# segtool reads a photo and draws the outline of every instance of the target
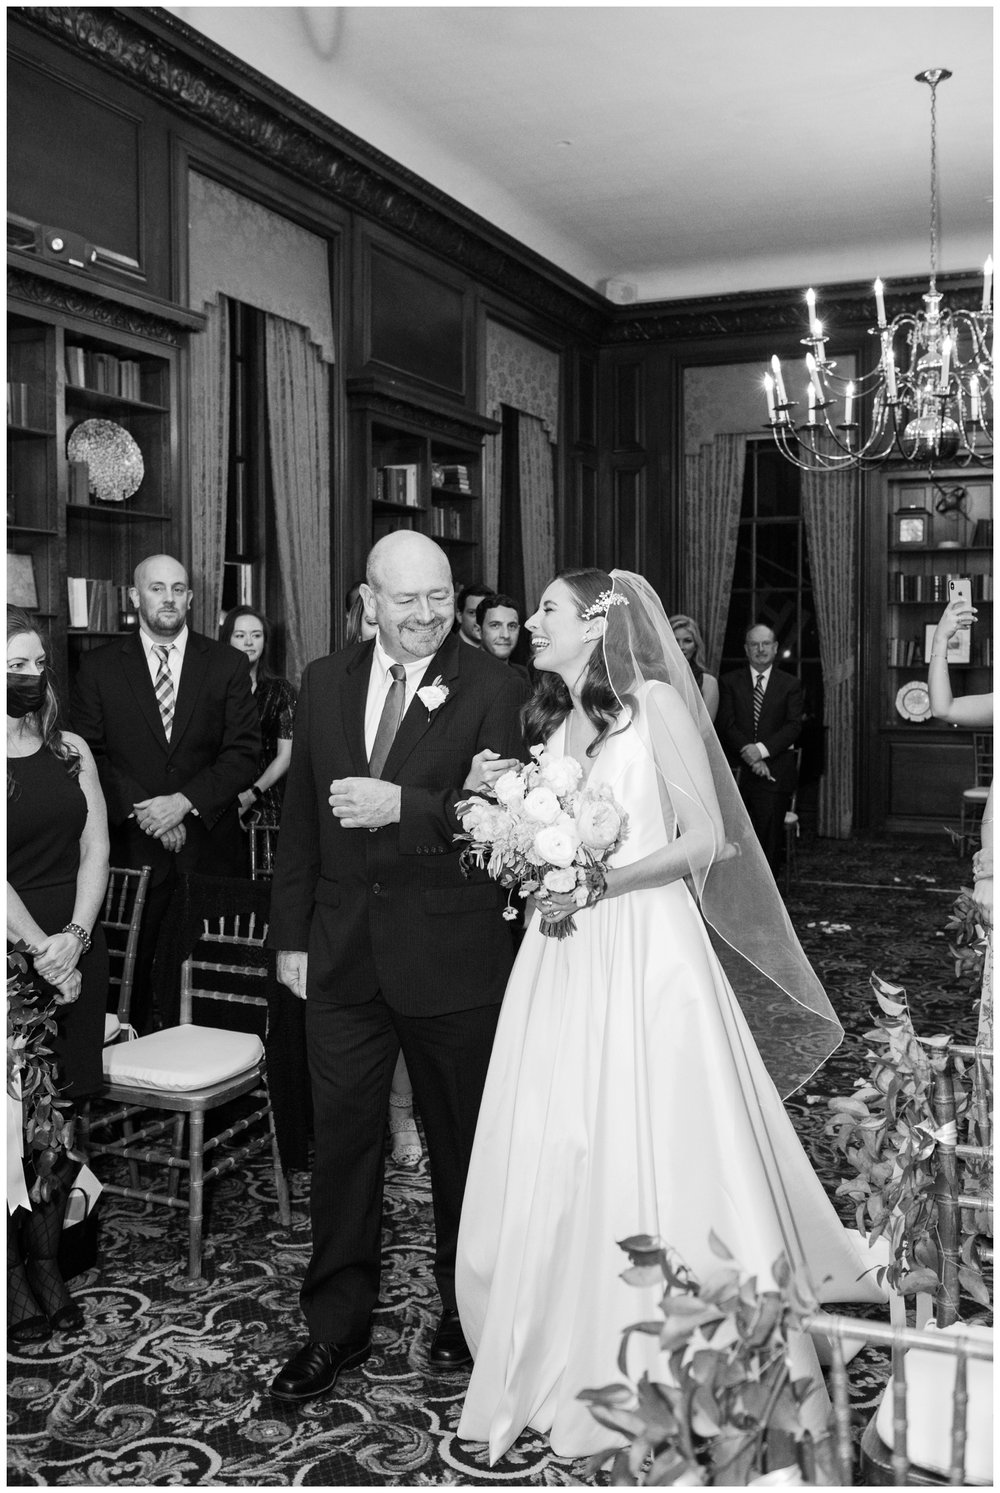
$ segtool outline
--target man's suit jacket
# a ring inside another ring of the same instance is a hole
[[[372,999],[379,990],[389,1005],[407,1015],[438,1015],[501,1001],[511,963],[512,943],[502,912],[506,895],[481,871],[463,877],[455,835],[462,830],[454,810],[474,755],[487,746],[503,756],[524,757],[518,709],[531,692],[515,672],[451,634],[428,666],[421,687],[441,679],[449,694],[433,712],[415,695],[407,708],[380,776],[402,787],[400,821],[374,830],[342,827],[328,803],[331,780],[369,775],[364,736],[365,707],[374,648],[372,640],[317,660],[305,671],[296,715],[291,764],[286,783],[272,892],[269,942],[273,948],[309,952],[307,997],[355,1005]]]
[[[213,850],[239,834],[235,796],[249,785],[258,770],[260,746],[259,720],[245,654],[189,630],[178,688],[170,741],[166,738],[147,661],[138,632],[83,654],[72,694],[72,725],[87,742],[95,756],[113,830],[124,836],[131,864],[151,863],[155,881],[163,880],[173,866],[179,871],[206,869]],[[186,843],[177,855],[164,849],[155,838],[144,836],[131,817],[135,801],[176,792],[184,793],[197,812],[185,817]]]
[[[771,784],[764,778],[754,779],[753,786],[763,791],[792,793],[796,785],[796,767],[792,750],[802,730],[803,699],[801,685],[796,677],[773,667],[766,687],[756,733],[753,724],[753,671],[747,666],[726,674],[719,680],[720,702],[715,724],[716,731],[734,770],[744,766],[744,775],[750,775],[740,757],[741,748],[751,742],[761,741],[768,751],[767,765],[775,781]]]

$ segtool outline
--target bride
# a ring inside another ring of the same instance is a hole
[[[629,815],[628,835],[609,866],[605,893],[582,911],[569,896],[540,893],[504,998],[468,1176],[458,1248],[457,1291],[462,1327],[476,1359],[457,1434],[488,1445],[491,1463],[503,1455],[526,1426],[548,1434],[554,1453],[575,1458],[605,1448],[613,1439],[577,1398],[580,1391],[621,1379],[616,1360],[624,1327],[656,1313],[659,1292],[638,1290],[619,1279],[626,1261],[615,1241],[637,1234],[658,1235],[702,1279],[713,1266],[711,1229],[766,1289],[779,1253],[806,1271],[820,1300],[881,1299],[875,1287],[858,1279],[863,1266],[801,1147],[779,1097],[804,1082],[838,1044],[842,1029],[794,934],[691,675],[657,597],[644,578],[626,571],[566,570],[549,585],[528,625],[540,682],[524,714],[526,741],[578,759],[591,785],[606,784]],[[540,924],[572,915],[578,928],[567,938],[544,937]],[[629,1368],[657,1377],[654,1358]],[[796,1372],[819,1372],[814,1355]]]

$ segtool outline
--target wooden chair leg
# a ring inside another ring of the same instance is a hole
[[[138,1192],[140,1189],[140,1184],[138,1164],[130,1158],[128,1162],[129,1182],[130,1186]],[[134,1143],[134,1128],[131,1119],[124,1118],[122,1132],[124,1144],[130,1149]]]
[[[180,1161],[184,1155],[185,1131],[187,1115],[183,1112],[179,1112],[174,1116],[173,1127],[173,1137],[171,1149],[172,1156]],[[178,1166],[173,1166],[168,1169],[167,1186],[167,1197],[176,1198],[179,1194],[180,1179],[182,1167]]]
[[[291,1227],[291,1212],[288,1186],[279,1152],[273,1114],[269,1107],[268,1120],[278,1207],[279,1221],[284,1228]]]
[[[194,1281],[201,1278],[204,1187],[204,1139],[205,1113],[201,1110],[193,1110],[189,1117],[189,1264],[188,1279]]]

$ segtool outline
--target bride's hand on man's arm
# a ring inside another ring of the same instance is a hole
[[[480,793],[491,792],[497,780],[506,772],[514,769],[520,765],[517,758],[501,758],[499,754],[487,747],[474,756],[467,776],[462,786],[462,791]]]

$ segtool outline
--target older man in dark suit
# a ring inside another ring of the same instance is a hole
[[[192,593],[184,567],[170,555],[152,555],[138,564],[130,597],[139,615],[139,630],[83,655],[73,689],[72,723],[94,752],[107,804],[112,835],[112,862],[135,867],[150,864],[153,873],[144,917],[133,999],[132,1024],[145,1031],[151,1019],[151,974],[157,934],[179,874],[195,871],[211,875],[242,875],[244,855],[235,799],[256,775],[260,745],[259,723],[245,654],[190,630],[186,621]]]
[[[312,663],[302,679],[272,892],[270,941],[278,950],[278,977],[306,1002],[306,1032],[314,1106],[316,1146],[312,1182],[312,1254],[300,1295],[310,1339],[273,1380],[272,1395],[291,1402],[327,1393],[340,1373],[363,1362],[371,1347],[371,1318],[378,1299],[386,1112],[394,1064],[402,1047],[427,1138],[436,1228],[435,1276],[443,1309],[430,1351],[430,1363],[448,1369],[470,1361],[455,1309],[454,1264],[464,1183],[499,1008],[513,958],[501,891],[483,874],[461,875],[455,804],[471,787],[486,787],[522,753],[519,710],[528,688],[512,671],[453,635],[454,593],[447,556],[430,538],[404,530],[380,540],[369,555],[364,608],[377,619],[377,637]]]
[[[746,630],[744,647],[749,667],[729,672],[720,679],[720,705],[714,726],[737,776],[749,817],[773,872],[777,875],[783,851],[783,825],[796,785],[796,760],[793,750],[802,729],[803,699],[799,679],[773,666],[779,648],[773,630],[766,624],[756,623]]]

